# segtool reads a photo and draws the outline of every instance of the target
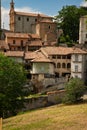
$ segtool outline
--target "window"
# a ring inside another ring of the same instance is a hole
[[[56,55],[53,55],[52,58],[55,59],[56,59]]]
[[[21,19],[21,17],[18,17],[19,22]]]
[[[62,68],[66,68],[66,64],[64,63],[62,63]]]
[[[23,48],[23,40],[21,40],[21,45]]]
[[[71,68],[71,64],[69,62],[67,65],[67,68]]]
[[[50,24],[49,26],[49,30],[51,28]]]
[[[75,55],[75,61],[78,61],[78,55]]]
[[[27,18],[27,21],[29,21],[29,18]]]
[[[78,65],[75,65],[75,72],[78,72]]]
[[[62,59],[66,59],[66,58],[65,54],[63,57],[62,55]]]
[[[37,22],[37,19],[35,19],[35,22]]]
[[[16,43],[14,39],[13,42],[14,45]]]
[[[54,63],[54,68],[56,68],[56,63]]]
[[[67,59],[71,59],[71,55],[67,55]]]
[[[87,41],[85,41],[85,44],[87,44]]]
[[[61,56],[59,55],[57,55],[57,59],[61,59]]]
[[[61,64],[59,63],[57,63],[57,68],[61,68]]]
[[[86,33],[86,37],[87,39],[87,35]]]

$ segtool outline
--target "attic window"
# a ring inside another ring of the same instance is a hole
[[[18,18],[19,22],[21,19],[19,16]]]

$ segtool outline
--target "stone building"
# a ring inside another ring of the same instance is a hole
[[[78,77],[80,78],[84,80],[82,81],[87,81],[87,52],[81,49],[77,48],[73,48],[72,52],[71,53],[71,77],[75,77],[73,78]]]
[[[79,34],[79,44],[84,46],[85,44],[87,47],[87,15],[83,16],[80,18]]]
[[[12,0],[10,4],[10,10],[9,14],[10,18],[10,29],[12,32],[23,33],[27,33],[38,34],[42,40],[43,41],[53,42],[56,41],[57,37],[56,28],[56,24],[57,23],[53,22],[53,18],[49,16],[43,14],[29,13],[19,12],[15,11],[14,7],[14,3],[13,0]]]

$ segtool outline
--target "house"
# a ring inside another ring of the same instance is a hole
[[[34,51],[40,48],[41,46],[42,48],[42,42],[40,38],[37,34],[22,33],[18,33],[8,32],[9,33],[5,33],[5,41],[3,42],[7,43],[5,44],[9,46],[9,50],[12,51]]]
[[[9,51],[5,52],[5,55],[16,62],[20,63],[21,64],[25,63],[24,62],[24,52],[22,51]]]
[[[71,53],[72,57],[71,55],[71,77],[75,77],[73,78],[77,77],[83,79],[83,81],[86,81],[87,79],[87,52],[81,49],[77,48],[73,48],[73,51]]]
[[[28,66],[32,65],[30,66],[32,67],[28,67],[26,68],[31,68],[30,74],[32,75],[32,79],[36,79],[40,81],[41,80],[42,80],[48,76],[50,78],[54,76],[54,65],[52,61],[42,54],[40,50],[39,51],[31,52],[29,52],[25,53],[25,61],[26,61]]]

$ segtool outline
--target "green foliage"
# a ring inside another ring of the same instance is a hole
[[[69,104],[76,103],[80,100],[84,93],[86,88],[84,85],[83,81],[81,79],[77,78],[74,78],[72,79],[67,83],[65,88],[66,94],[63,100],[64,103]]]
[[[25,83],[26,77],[25,79],[25,74],[24,70],[21,65],[18,64],[13,61],[5,56],[1,54],[0,55],[0,116],[5,117],[9,115],[9,113],[12,114],[16,114],[16,113],[17,110],[20,106],[17,101],[17,99],[19,96],[21,100],[23,97],[23,86]]]
[[[82,15],[86,15],[87,14],[87,10],[81,7],[79,8],[75,7],[77,6],[71,5],[73,6],[66,6],[64,7],[59,11],[57,17],[56,15],[56,20],[58,24],[58,28],[64,29],[63,30],[64,36],[68,35],[70,38],[70,40],[76,42],[78,40],[79,36],[79,20]]]

